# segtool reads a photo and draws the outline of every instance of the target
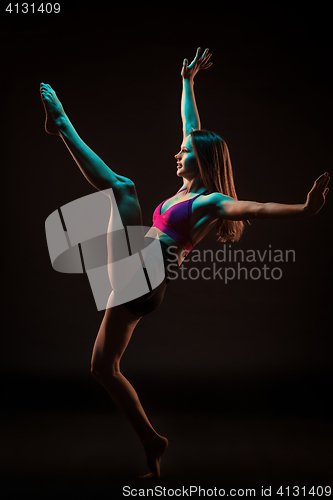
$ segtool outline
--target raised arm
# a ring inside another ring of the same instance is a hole
[[[245,220],[257,218],[275,219],[298,218],[314,215],[322,208],[325,203],[325,198],[329,190],[327,186],[330,179],[329,174],[325,171],[315,182],[307,197],[305,204],[283,204],[270,202],[268,203],[261,203],[250,201],[239,201],[223,195],[219,193],[212,194],[212,202],[217,218],[221,219],[238,220]]]
[[[181,113],[183,125],[183,140],[192,130],[200,130],[201,126],[200,119],[196,103],[194,91],[194,77],[199,70],[208,68],[214,63],[208,62],[208,61],[211,56],[208,52],[209,49],[206,49],[201,57],[199,57],[200,53],[200,47],[199,47],[193,60],[189,66],[188,64],[188,60],[184,59],[183,65],[181,73],[182,79]]]

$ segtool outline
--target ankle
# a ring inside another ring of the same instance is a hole
[[[145,447],[155,446],[156,444],[160,442],[161,436],[159,436],[155,431],[154,433],[142,439],[140,439],[142,445]]]
[[[55,118],[54,119],[55,126],[57,127],[60,132],[64,132],[69,124],[70,123],[68,118],[66,114],[64,113],[62,114],[61,114]]]

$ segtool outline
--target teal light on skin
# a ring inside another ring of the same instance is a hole
[[[191,137],[189,134],[182,143],[180,152],[174,157],[177,161],[177,174],[179,177],[183,177],[188,180],[192,180],[198,175],[199,171],[199,167],[193,150]]]

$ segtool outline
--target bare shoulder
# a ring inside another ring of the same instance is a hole
[[[207,200],[207,202],[216,205],[218,205],[223,202],[230,201],[234,201],[234,198],[228,196],[218,192],[213,192],[205,197]]]
[[[198,201],[197,205],[198,209],[199,207],[203,207],[213,215],[214,215],[218,216],[221,205],[225,202],[230,201],[234,201],[234,199],[221,193],[217,192],[214,192],[207,195],[198,198],[196,201]]]

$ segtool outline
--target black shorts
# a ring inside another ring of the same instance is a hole
[[[139,317],[144,316],[152,312],[162,303],[167,285],[170,280],[167,269],[167,265],[169,262],[168,246],[164,243],[160,241],[164,264],[165,276],[164,280],[155,288],[152,290],[147,272],[145,268],[143,268],[147,281],[150,291],[147,293],[135,299],[130,301],[123,304],[127,310],[128,310],[133,314]]]

